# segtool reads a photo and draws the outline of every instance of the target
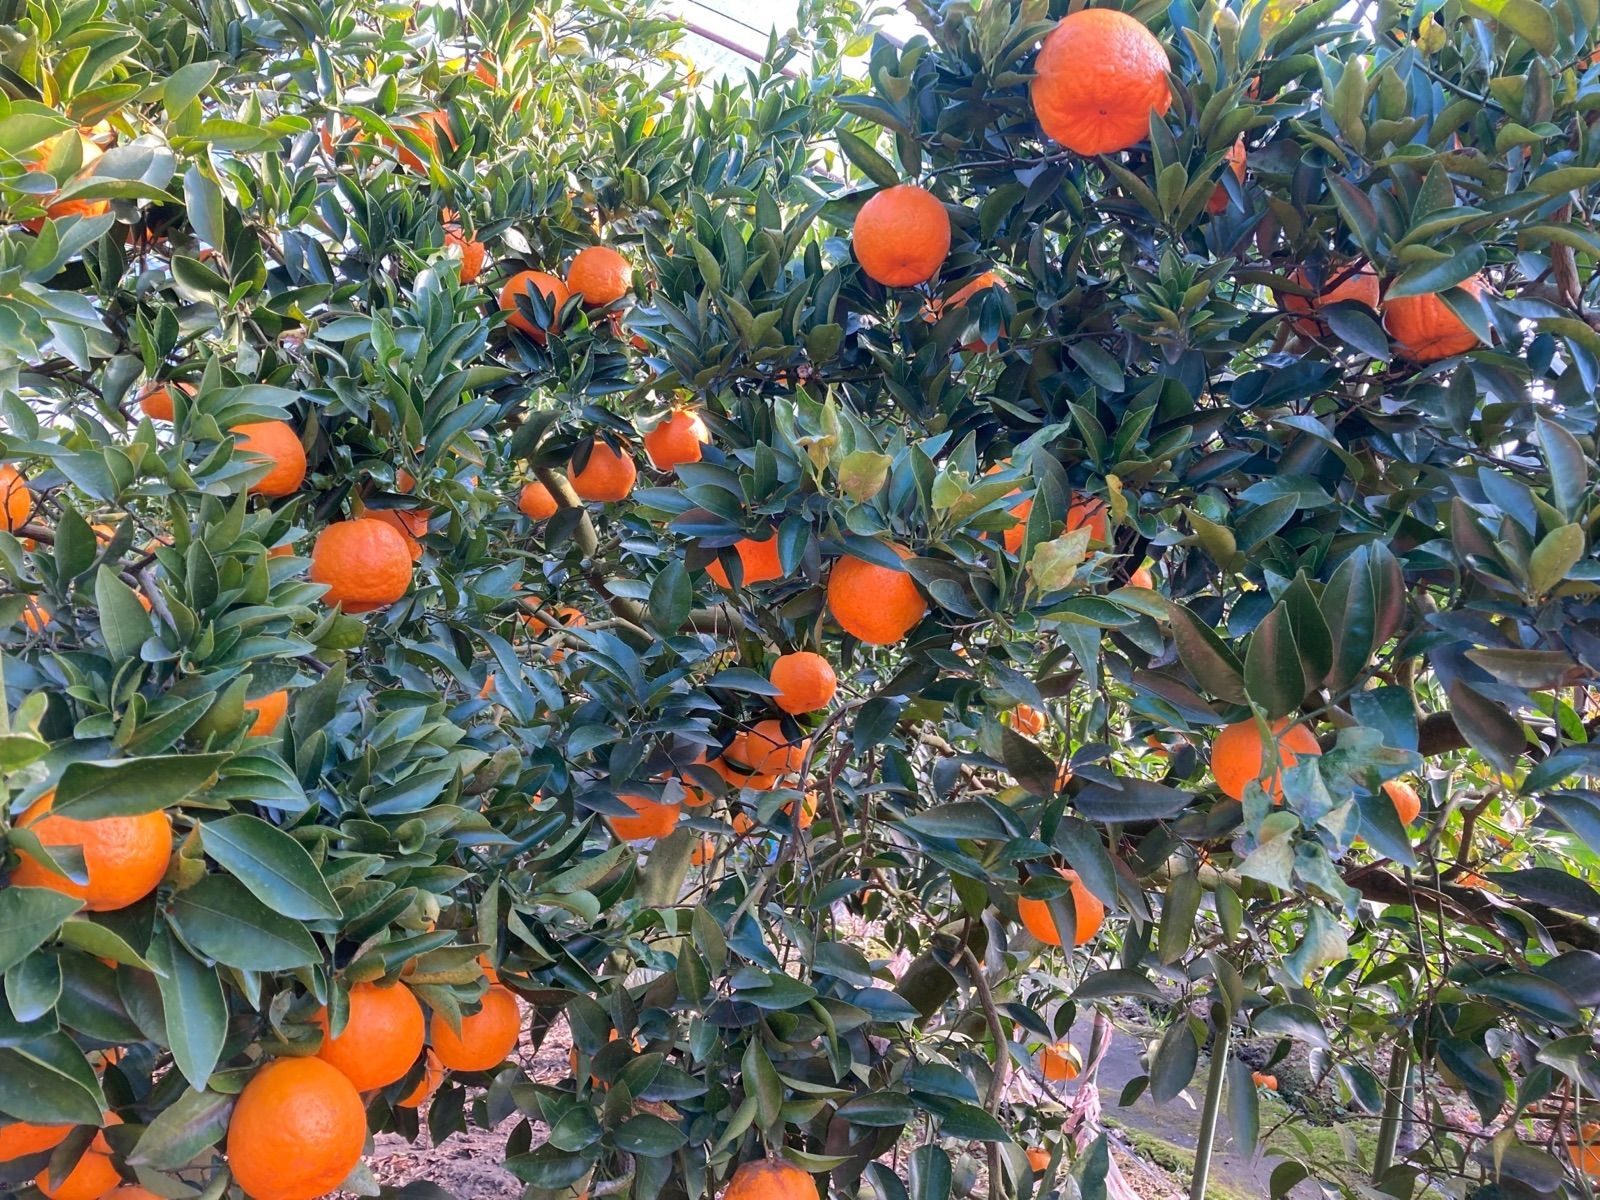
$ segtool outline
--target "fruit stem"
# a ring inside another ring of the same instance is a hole
[[[1215,1031],[1208,1076],[1194,1160],[1194,1171],[1190,1191],[1190,1200],[1204,1200],[1210,1171],[1232,1033],[1231,1018],[1226,1013]]]

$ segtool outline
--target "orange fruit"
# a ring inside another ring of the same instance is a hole
[[[97,1132],[87,1148],[65,1176],[58,1181],[51,1179],[48,1166],[35,1177],[35,1185],[51,1200],[98,1200],[123,1182],[113,1162],[111,1148],[102,1132]],[[120,1118],[108,1112],[104,1119],[106,1125],[120,1124]]]
[[[646,841],[667,836],[675,828],[681,814],[681,805],[662,803],[641,795],[623,794],[617,797],[634,811],[631,817],[611,816],[608,819],[617,837],[624,841]]]
[[[348,1019],[338,1037],[327,1037],[329,1027],[326,1009],[319,1009],[315,1019],[325,1035],[317,1056],[340,1070],[360,1092],[383,1087],[404,1077],[422,1053],[426,1034],[424,1013],[414,994],[402,983],[385,986],[363,982],[350,989]]]
[[[827,605],[835,620],[844,631],[869,644],[889,645],[900,641],[927,614],[928,606],[910,574],[847,555],[838,560],[831,570],[827,591]],[[898,545],[890,546],[902,559],[911,557],[910,551]]]
[[[187,383],[174,381],[163,383],[153,381],[146,385],[139,398],[139,404],[142,412],[153,420],[172,421],[175,416],[175,407],[171,390],[175,388],[181,390],[187,397],[195,396],[195,388]]]
[[[807,792],[801,804],[798,814],[795,813],[795,802],[791,801],[783,806],[782,811],[793,818],[796,829],[802,831],[807,830],[814,822],[819,802],[818,794],[813,791]]]
[[[1144,25],[1127,13],[1107,8],[1091,8],[1068,14],[1046,38],[1036,59],[1030,90],[1035,114],[1045,134],[1081,156],[1114,153],[1133,147],[1148,138],[1151,116],[1164,117],[1171,104],[1166,50]]]
[[[642,437],[643,445],[650,462],[656,470],[665,472],[674,470],[679,464],[699,462],[702,456],[702,444],[710,441],[710,433],[701,417],[695,412],[684,409],[676,409]]]
[[[1399,780],[1391,780],[1383,783],[1383,789],[1393,804],[1401,825],[1407,826],[1414,822],[1421,813],[1422,803],[1416,791],[1411,785]]]
[[[451,223],[444,226],[444,244],[447,252],[453,251],[460,263],[459,276],[461,283],[472,284],[480,275],[485,264],[486,250],[484,243],[465,236],[460,225]]]
[[[701,838],[694,848],[691,854],[691,865],[698,867],[704,867],[714,860],[717,850],[716,840],[708,835]]]
[[[797,772],[805,765],[811,739],[802,737],[797,741],[791,741],[779,720],[769,719],[758,722],[748,731],[737,736],[728,751],[735,761],[748,765],[755,774],[779,777]]]
[[[395,1102],[396,1107],[411,1108],[418,1108],[435,1093],[446,1077],[447,1072],[432,1049],[425,1051],[425,1060],[424,1075],[407,1095]]]
[[[483,997],[479,1011],[462,1017],[460,1035],[454,1033],[440,1014],[435,1013],[431,1022],[431,1039],[435,1055],[442,1066],[451,1070],[476,1072],[488,1070],[504,1062],[516,1047],[521,1034],[521,1018],[516,998],[507,988],[497,983],[491,985]]]
[[[102,147],[78,131],[69,131],[47,139],[36,148],[33,160],[24,168],[30,172],[44,172],[61,139],[68,136],[77,136],[80,144],[81,160],[79,171],[73,179],[80,179],[93,174],[98,161],[103,155]],[[47,204],[46,218],[60,219],[72,216],[91,218],[105,214],[111,209],[109,200],[76,199]],[[24,222],[24,227],[36,234],[42,230],[45,218],[35,218]],[[62,184],[70,181],[58,180]]]
[[[1575,1168],[1581,1172],[1592,1177],[1600,1176],[1600,1123],[1585,1123],[1579,1130],[1575,1140],[1570,1140],[1567,1145],[1569,1156]]]
[[[330,606],[342,603],[345,613],[361,613],[384,607],[402,598],[410,584],[413,570],[411,555],[401,534],[393,527],[369,516],[329,524],[318,536],[313,547],[309,577],[314,582],[329,585],[323,599]]]
[[[395,529],[402,535],[413,563],[420,561],[423,554],[423,547],[419,539],[427,533],[432,512],[432,508],[423,507],[412,509],[367,509],[364,515],[381,522]]]
[[[735,836],[743,837],[749,834],[757,828],[757,824],[754,818],[748,813],[741,810],[732,814],[731,826]]]
[[[586,307],[601,307],[614,303],[628,293],[632,285],[632,267],[624,256],[611,248],[597,245],[584,248],[575,255],[568,268],[566,284],[571,293],[580,296]]]
[[[925,282],[937,272],[950,251],[951,223],[943,204],[928,190],[913,184],[904,184],[880,190],[861,207],[853,223],[852,238],[854,253],[863,270],[872,280],[889,287],[914,286]]]
[[[1247,166],[1247,151],[1244,137],[1241,133],[1234,144],[1226,153],[1224,162],[1226,170],[1231,170],[1240,184],[1244,183]],[[1219,183],[1208,200],[1206,207],[1208,212],[1214,215],[1225,212],[1231,202],[1228,190],[1223,184]]]
[[[1041,1073],[1046,1080],[1058,1082],[1075,1080],[1081,1072],[1082,1060],[1079,1051],[1069,1041],[1061,1041],[1046,1047],[1039,1054],[1039,1065]]]
[[[26,604],[21,615],[21,622],[30,632],[39,633],[50,622],[52,615],[51,611],[37,599],[31,599]]]
[[[943,317],[946,311],[957,311],[965,307],[967,301],[980,292],[992,287],[1005,290],[1007,286],[1004,280],[993,271],[985,271],[956,291],[947,300],[936,297],[930,298],[923,306],[922,315],[925,322],[935,323]],[[965,350],[982,352],[991,349],[992,345],[979,337],[962,345]],[[1001,335],[1006,333],[1002,324]]]
[[[1383,325],[1395,342],[1398,355],[1415,363],[1427,364],[1472,350],[1480,344],[1477,335],[1435,294],[1387,300],[1383,306]],[[1474,276],[1459,285],[1475,297],[1481,297],[1485,289],[1482,279]]]
[[[1026,1149],[1026,1156],[1031,1170],[1037,1173],[1047,1169],[1052,1157],[1049,1150],[1040,1146],[1033,1146]]]
[[[1289,313],[1298,314],[1293,321],[1293,328],[1302,335],[1311,338],[1326,337],[1330,332],[1326,324],[1315,315],[1321,308],[1336,303],[1349,301],[1358,302],[1377,312],[1380,301],[1379,278],[1369,265],[1363,263],[1358,266],[1347,264],[1329,267],[1320,292],[1314,299],[1286,292],[1280,298],[1282,307]],[[1294,283],[1314,291],[1316,286],[1305,268],[1301,266],[1291,277]]]
[[[18,821],[19,827],[31,829],[44,847],[81,847],[88,883],[81,885],[53,872],[23,852],[10,878],[12,885],[45,888],[84,900],[85,909],[92,912],[112,911],[128,907],[151,893],[164,877],[171,856],[172,828],[169,816],[161,811],[128,817],[111,817],[81,820],[55,815],[51,812],[55,792],[51,790],[29,807]]]
[[[1269,779],[1264,779],[1264,746],[1255,720],[1246,720],[1225,727],[1216,737],[1212,750],[1212,772],[1221,791],[1235,800],[1242,800],[1248,782],[1259,781],[1276,804],[1282,801],[1281,775],[1275,766]],[[1280,767],[1291,767],[1301,755],[1319,755],[1321,751],[1314,734],[1306,726],[1290,723],[1288,718],[1280,718],[1273,726]]]
[[[1029,736],[1036,736],[1044,731],[1047,722],[1046,715],[1026,704],[1018,704],[1010,713],[1010,726],[1019,733]]]
[[[1092,939],[1104,923],[1105,906],[1081,881],[1076,872],[1058,868],[1057,873],[1069,883],[1075,918],[1073,946],[1084,945]],[[1065,940],[1046,900],[1020,897],[1018,901],[1019,916],[1026,929],[1040,941],[1050,945],[1064,946]]]
[[[720,755],[707,765],[730,786],[735,788],[746,787],[758,790],[768,790],[777,784],[776,776],[754,773],[747,764],[739,760],[738,755],[744,752],[745,734],[741,733],[735,737],[724,754]]]
[[[1155,582],[1151,571],[1145,567],[1140,567],[1131,574],[1129,581],[1129,586],[1151,589],[1155,588]]]
[[[762,1160],[744,1162],[737,1168],[721,1200],[817,1200],[818,1192],[816,1182],[810,1174],[789,1163],[777,1158],[769,1158]]]
[[[392,121],[391,125],[398,130],[403,129],[414,132],[435,157],[439,155],[439,137],[442,132],[451,147],[455,145],[448,112],[444,110],[434,110],[424,113]],[[424,173],[428,167],[424,160],[399,139],[383,138],[384,142],[395,149],[397,161],[403,169],[417,173]]]
[[[1278,1091],[1278,1082],[1275,1075],[1252,1070],[1251,1078],[1255,1085],[1273,1092]]]
[[[365,1109],[357,1089],[338,1069],[318,1057],[271,1059],[254,1074],[239,1095],[228,1125],[226,1149],[234,1181],[251,1200],[314,1200],[336,1189],[361,1160],[367,1132]]]
[[[581,470],[569,472],[570,483],[579,497],[587,501],[611,502],[623,500],[631,493],[637,477],[637,470],[631,454],[613,448],[608,442],[597,438],[593,442],[587,461]]]
[[[531,480],[522,487],[518,497],[518,507],[520,511],[534,521],[543,521],[555,515],[559,506],[554,496],[544,484],[537,480]]]
[[[553,611],[560,619],[561,627],[581,627],[586,625],[586,618],[580,610],[570,606],[560,606]],[[518,614],[520,618],[533,634],[543,633],[549,628],[548,624],[533,611]],[[543,606],[543,601],[537,597],[533,597],[524,603],[530,605],[535,609]]]
[[[300,437],[290,425],[280,419],[236,425],[231,431],[238,440],[236,444],[238,452],[263,458],[271,465],[266,475],[249,486],[251,493],[277,499],[296,492],[304,480],[307,469],[307,459]]]
[[[502,287],[498,299],[500,309],[509,313],[508,324],[524,332],[538,344],[545,345],[547,331],[537,326],[518,306],[517,297],[531,295],[536,291],[544,298],[552,312],[549,333],[560,332],[560,311],[570,297],[570,293],[565,283],[553,275],[537,270],[523,270],[512,275]]]
[[[26,524],[33,511],[34,495],[19,471],[14,466],[0,464],[0,528],[8,532],[14,532]]]
[[[782,655],[774,662],[769,677],[773,685],[779,689],[779,694],[773,698],[773,704],[787,713],[799,715],[826,708],[837,690],[836,674],[826,658],[813,652],[800,651]]]
[[[1109,504],[1100,498],[1076,492],[1069,506],[1064,530],[1068,533],[1080,528],[1088,528],[1091,544],[1106,544],[1109,540]]]
[[[249,736],[269,736],[275,732],[287,713],[288,701],[288,692],[283,689],[278,689],[254,700],[246,700],[244,706],[246,712],[255,714],[249,730]]]
[[[52,1151],[74,1130],[74,1125],[40,1125],[19,1121],[0,1128],[0,1163],[8,1163],[17,1159]]]
[[[778,538],[773,535],[765,539],[743,538],[734,544],[733,548],[742,566],[742,586],[746,587],[781,578],[783,574],[780,559]],[[706,567],[707,575],[720,586],[726,588],[733,587],[730,578],[719,559],[713,559]]]

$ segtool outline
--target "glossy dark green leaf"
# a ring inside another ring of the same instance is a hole
[[[113,816],[131,816],[159,811],[175,805],[210,783],[229,756],[222,754],[162,755],[114,762],[73,762],[67,766],[58,783],[52,809],[56,814],[84,820]]]
[[[1176,1098],[1191,1082],[1198,1064],[1199,1046],[1189,1021],[1180,1017],[1165,1030],[1151,1058],[1149,1089],[1151,1097],[1159,1105]]]
[[[170,918],[190,947],[216,961],[247,970],[285,971],[319,962],[322,955],[302,922],[280,915],[256,898],[237,878],[214,873],[175,894],[170,906]]]
[[[302,920],[337,919],[341,912],[323,877],[303,845],[281,830],[249,814],[237,814],[199,825],[202,844],[207,854],[228,870],[263,904],[285,917]]]
[[[149,960],[158,972],[157,981],[164,1011],[166,1036],[175,1062],[184,1078],[195,1088],[203,1090],[220,1056],[227,1029],[227,1010],[219,974],[189,953],[163,924],[158,924],[148,951]]]
[[[6,972],[55,935],[65,921],[82,906],[82,901],[53,890],[33,887],[0,886],[0,973]]]

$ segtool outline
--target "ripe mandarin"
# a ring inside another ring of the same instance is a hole
[[[516,997],[504,986],[497,983],[491,985],[483,997],[479,1011],[462,1017],[460,1035],[455,1033],[440,1013],[434,1013],[430,1027],[433,1050],[441,1065],[450,1070],[477,1072],[488,1070],[504,1062],[517,1045],[521,1031],[521,1019]]]
[[[366,1113],[357,1089],[337,1068],[317,1057],[275,1058],[257,1070],[240,1093],[229,1122],[226,1147],[234,1181],[250,1200],[314,1200],[338,1188],[361,1160],[367,1132]]]
[[[808,650],[781,655],[774,663],[768,678],[780,691],[773,699],[774,704],[783,711],[797,715],[826,708],[836,691],[837,681],[835,672],[826,658]]]
[[[601,502],[613,502],[623,500],[631,493],[637,477],[637,469],[631,455],[624,450],[618,450],[602,439],[595,438],[588,457],[581,470],[569,471],[571,485],[578,496],[586,501]]]
[[[420,1004],[409,988],[400,983],[386,986],[363,982],[350,989],[348,1019],[338,1037],[328,1037],[328,1017],[325,1009],[317,1011],[316,1020],[326,1035],[317,1056],[340,1070],[360,1092],[383,1087],[404,1077],[422,1053],[426,1034],[425,1018]]]
[[[330,606],[342,604],[345,613],[362,613],[392,604],[404,595],[411,582],[413,567],[411,555],[399,530],[368,516],[330,524],[318,535],[312,551],[309,579],[329,586],[322,600]]]
[[[1104,922],[1105,906],[1081,881],[1076,872],[1059,868],[1057,873],[1069,883],[1075,918],[1075,928],[1072,942],[1074,946],[1086,944],[1094,937]],[[1018,901],[1019,916],[1027,930],[1035,937],[1049,945],[1064,946],[1065,940],[1047,901],[1022,896]]]
[[[867,644],[888,645],[900,641],[927,614],[928,606],[911,575],[846,554],[836,562],[831,571],[827,591],[828,609],[843,630]],[[911,551],[897,545],[890,546],[902,559],[911,557]]]
[[[512,275],[503,285],[498,298],[499,309],[509,313],[508,323],[529,336],[538,344],[545,345],[547,331],[541,328],[519,306],[519,297],[525,298],[538,291],[551,311],[551,323],[548,332],[560,333],[560,313],[571,294],[562,280],[546,272],[535,270],[523,270]]]
[[[909,183],[880,190],[861,207],[853,224],[852,243],[856,258],[867,275],[880,284],[891,287],[914,286],[929,280],[939,269],[949,252],[952,226],[944,206],[930,191]]]
[[[20,827],[29,829],[47,850],[51,847],[80,847],[88,881],[82,885],[54,872],[24,853],[10,876],[12,885],[45,888],[84,900],[85,909],[94,913],[127,908],[152,892],[164,877],[171,856],[172,826],[166,812],[82,820],[53,814],[54,791],[48,792],[28,808],[17,822]]]
[[[1035,114],[1046,135],[1082,156],[1113,153],[1131,148],[1148,138],[1151,116],[1164,117],[1171,105],[1167,54],[1160,42],[1135,17],[1111,8],[1088,8],[1066,15],[1045,39],[1037,59],[1030,91]]]
[[[743,577],[740,585],[744,587],[781,578],[783,574],[777,537],[773,535],[762,540],[743,538],[734,544],[733,549],[740,562]],[[729,588],[733,586],[728,574],[719,558],[711,561],[706,567],[707,575],[721,587]]]
[[[1282,801],[1281,767],[1292,767],[1301,755],[1319,755],[1321,751],[1315,736],[1308,728],[1281,717],[1273,726],[1280,766],[1273,768],[1269,778],[1261,778],[1266,770],[1264,749],[1257,723],[1251,719],[1226,726],[1216,737],[1212,750],[1212,772],[1220,789],[1235,800],[1242,800],[1248,783],[1259,780],[1275,804]]]
[[[674,409],[642,438],[643,446],[652,465],[658,471],[671,471],[681,464],[697,462],[702,458],[702,445],[710,440],[710,433],[703,420],[697,413],[686,409]]]
[[[237,439],[237,450],[241,453],[265,459],[269,465],[266,475],[250,485],[251,493],[279,499],[295,492],[304,480],[307,469],[307,458],[299,436],[291,426],[279,419],[237,425],[231,431]]]
[[[1470,351],[1480,344],[1478,337],[1436,293],[1386,300],[1383,306],[1383,325],[1394,341],[1398,355],[1415,363],[1424,365]],[[1480,277],[1464,280],[1459,286],[1476,298],[1483,296],[1486,287]]]
[[[590,246],[578,252],[569,265],[566,283],[571,293],[580,296],[586,307],[601,307],[614,303],[628,293],[632,285],[632,269],[627,259],[617,251],[605,246]]]

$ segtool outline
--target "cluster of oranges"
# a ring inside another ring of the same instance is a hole
[[[1151,120],[1165,116],[1171,105],[1167,54],[1159,41],[1134,17],[1111,8],[1088,8],[1067,15],[1043,41],[1029,88],[1034,111],[1044,133],[1070,151],[1085,156],[1118,153],[1147,139]],[[1300,290],[1279,298],[1294,330],[1308,337],[1327,337],[1329,330],[1316,313],[1335,303],[1356,302],[1381,313],[1398,355],[1418,364],[1427,364],[1473,350],[1481,339],[1438,294],[1403,296],[1380,300],[1380,279],[1367,264],[1340,264],[1327,273],[1328,287],[1318,288],[1303,267],[1291,279]],[[909,182],[879,190],[858,211],[852,233],[853,252],[864,274],[886,287],[917,287],[932,281],[949,255],[953,232],[948,212],[933,192]],[[934,320],[987,287],[1006,285],[993,271],[984,271],[943,301],[932,299],[924,306],[924,318]],[[1247,148],[1242,134],[1223,156],[1224,167],[1242,186],[1247,172]],[[1213,214],[1225,213],[1231,200],[1227,188],[1219,183],[1207,206]],[[1474,300],[1485,292],[1485,281],[1474,276],[1460,285]],[[990,349],[981,339],[963,347],[972,350]]]

